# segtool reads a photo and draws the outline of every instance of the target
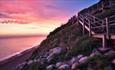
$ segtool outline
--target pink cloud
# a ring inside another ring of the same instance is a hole
[[[64,16],[66,15],[66,12],[64,10],[60,10],[60,8],[58,8],[55,6],[54,6],[53,2],[54,4],[55,0],[46,0],[48,1],[44,0],[1,0],[0,3],[0,7],[1,11],[9,14],[9,16],[19,19],[29,20],[33,20],[31,21],[35,20],[39,21],[41,23],[48,23],[48,22],[60,21],[61,24],[62,20],[66,20],[64,19],[68,17]],[[56,23],[58,22],[54,22]]]

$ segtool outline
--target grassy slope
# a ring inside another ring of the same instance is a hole
[[[106,10],[103,12],[96,15],[98,17],[103,19],[103,18],[114,15],[115,13],[115,8],[110,8],[112,9]]]
[[[59,27],[52,32],[47,36],[47,39],[46,39],[41,43],[39,48],[37,49],[36,49],[31,58],[39,57],[41,55],[45,52],[52,48],[57,47],[64,47],[68,48],[68,52],[67,55],[72,54],[70,55],[75,55],[79,53],[77,52],[87,55],[94,47],[91,46],[95,46],[95,48],[101,44],[95,39],[87,37],[87,33],[86,36],[82,36],[82,28],[80,24],[75,22],[77,21],[77,20],[76,16],[73,16],[68,22],[60,27]],[[108,16],[114,15],[115,11],[115,8],[110,8],[112,9],[106,10],[104,12],[97,14],[95,15],[100,18],[104,18]],[[111,31],[115,32],[113,30],[113,29]],[[89,48],[86,48],[87,47]]]
[[[88,55],[94,48],[98,48],[96,47],[100,45],[99,44],[98,40],[91,38],[88,37],[86,33],[86,36],[82,36],[82,28],[80,24],[78,23],[76,23],[77,18],[75,16],[71,18],[67,23],[68,24],[63,25],[60,27],[56,29],[47,36],[47,40],[46,38],[40,45],[40,47],[35,50],[31,58],[33,59],[39,57],[39,56],[44,54],[44,52],[45,52],[52,48],[57,47],[63,47],[67,48],[68,52],[65,54],[66,55],[62,57],[67,58],[68,58],[78,54],[83,54]]]

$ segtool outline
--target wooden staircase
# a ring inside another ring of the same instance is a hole
[[[82,25],[83,31],[83,36],[85,33],[85,29],[89,32],[89,36],[91,36],[95,38],[101,38],[102,40],[102,45],[103,47],[101,48],[105,48],[106,46],[106,42],[107,44],[106,40],[115,40],[115,33],[113,33],[109,30],[113,30],[114,32],[115,28],[115,20],[112,18],[115,18],[115,15],[107,17],[106,17],[103,19],[98,18],[88,13],[82,14],[79,13],[78,16],[78,22]],[[110,28],[113,27],[112,29]]]

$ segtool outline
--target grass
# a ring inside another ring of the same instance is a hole
[[[106,17],[111,16],[115,14],[115,8],[110,8],[112,9],[106,10],[103,12],[96,15],[97,17],[102,19]]]
[[[67,53],[65,58],[68,59],[72,57],[73,56],[75,56],[79,54],[88,55],[95,49],[99,47],[100,46],[100,42],[98,40],[91,38],[87,36],[84,36],[82,37],[77,40],[72,48],[73,49],[70,49]]]

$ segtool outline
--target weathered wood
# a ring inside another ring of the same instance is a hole
[[[106,35],[107,39],[111,39],[110,38],[109,26],[108,18],[106,17],[105,19],[106,23],[105,21],[106,25]]]
[[[83,19],[83,28],[82,26],[83,30],[83,36],[85,33],[85,21]]]
[[[85,24],[85,28],[88,32],[89,30],[89,26],[88,28]],[[83,24],[83,23],[80,19],[79,22],[82,26]],[[91,31],[91,34],[95,34],[95,32]]]
[[[102,48],[106,48],[106,35],[104,33],[102,40]]]
[[[101,13],[105,11],[107,10],[105,9],[111,8],[115,6],[115,1],[113,0],[108,1],[108,0],[105,2],[101,1],[99,5],[98,3],[96,7],[94,4],[94,7],[89,7],[91,8],[86,9],[86,13],[84,10],[85,13],[79,13],[79,15],[81,19],[80,21],[79,19],[80,24],[82,24],[82,29],[83,27],[82,31],[84,36],[84,30],[87,29],[85,30],[89,31],[89,36],[91,36],[97,38],[101,38],[102,40],[102,48],[106,48],[105,49],[109,47],[109,44],[112,44],[108,42],[110,42],[110,39],[115,39],[115,35],[114,35],[110,33],[110,29],[111,25],[113,30],[113,26],[115,26],[115,19],[114,21],[115,15],[109,16],[103,19],[101,19],[97,17],[94,15],[92,14],[97,13],[94,11],[98,11],[96,12],[98,13],[102,12]],[[108,3],[106,5],[106,2],[110,2]],[[99,10],[100,12],[98,12]],[[108,20],[109,19],[111,20]]]
[[[91,38],[91,24],[90,20],[88,20],[89,26],[89,35]]]

